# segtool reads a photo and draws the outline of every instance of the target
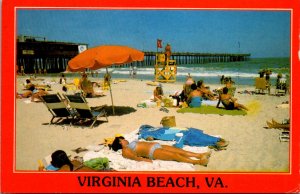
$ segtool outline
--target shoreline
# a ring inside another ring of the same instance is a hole
[[[127,75],[117,76],[114,77],[112,73],[112,81],[117,80],[123,80],[142,81],[148,82],[151,81],[155,81],[153,76],[144,77],[144,79],[136,78],[131,78]],[[54,74],[38,75],[36,76],[36,80],[41,79],[56,80],[60,77],[61,73],[52,73]],[[91,76],[90,72],[87,72],[88,76],[89,79],[94,82],[102,82],[104,78],[103,77],[105,73],[106,72],[99,73],[98,77],[91,77]],[[61,72],[63,73],[67,79],[81,78],[81,72],[77,72],[73,73],[74,72],[69,73]],[[162,84],[173,84],[177,85],[178,84],[183,85],[185,81],[184,79],[179,79],[181,80],[177,80],[174,82],[162,82]],[[241,87],[249,88],[254,87],[254,79],[256,78],[250,78],[248,79],[253,79],[253,84],[235,84]],[[33,74],[27,74],[23,76],[20,75],[16,76],[20,79],[29,79],[29,77],[34,77]],[[204,82],[212,86],[224,86],[218,82],[219,83],[214,83]],[[205,81],[206,81],[205,77],[200,78]],[[275,82],[275,78],[271,78],[272,81]],[[220,77],[221,79],[221,75],[218,75],[218,81]],[[70,74],[74,74],[72,75],[70,77]],[[71,82],[68,83],[72,83],[72,80]],[[195,80],[198,81],[198,79]]]

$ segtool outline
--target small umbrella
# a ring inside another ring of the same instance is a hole
[[[67,71],[75,72],[82,71],[88,68],[92,70],[100,69],[105,67],[108,74],[107,67],[114,65],[121,65],[129,63],[136,61],[144,61],[144,53],[136,49],[127,46],[113,45],[103,45],[88,49],[71,59],[68,63]],[[112,94],[111,87],[110,88],[111,99],[112,103],[113,113],[114,115],[114,110]]]

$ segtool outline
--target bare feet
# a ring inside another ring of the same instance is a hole
[[[204,159],[196,160],[194,164],[196,164],[201,165],[206,167],[209,161],[209,159],[205,158],[207,159]]]
[[[201,160],[204,159],[208,159],[211,155],[212,151],[211,150],[209,151],[204,153],[200,153],[198,157],[197,158]]]
[[[224,147],[228,146],[229,142],[222,138],[215,144],[219,147]]]

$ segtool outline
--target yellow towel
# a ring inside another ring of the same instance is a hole
[[[153,86],[158,86],[160,84],[158,82],[150,81],[145,83],[148,85]]]
[[[73,82],[78,89],[79,87],[80,79],[78,78],[74,78]]]
[[[116,136],[117,137],[124,136],[121,134],[116,134],[115,137],[112,137],[104,138],[104,145],[107,146],[111,145],[113,142]]]
[[[104,141],[104,145],[107,146],[112,144],[114,140],[114,138],[105,138]]]
[[[72,91],[76,90],[77,86],[74,84],[65,84],[65,86],[67,89],[68,90],[74,90]]]

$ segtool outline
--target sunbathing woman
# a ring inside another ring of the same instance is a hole
[[[18,93],[16,94],[16,98],[20,99],[24,98],[28,98],[31,97],[31,102],[36,102],[41,101],[41,96],[47,95],[49,93],[42,89],[37,89],[34,84],[31,83],[30,80],[26,81],[27,82],[26,89],[28,89],[28,91],[26,91],[23,93]]]
[[[223,88],[223,92],[220,96],[220,100],[227,111],[228,110],[239,109],[243,109],[248,111],[248,108],[241,104],[237,103],[237,99],[232,97],[229,93],[228,95],[228,88],[226,87]],[[217,109],[219,106],[219,102],[217,105]]]
[[[268,126],[268,128],[283,129],[289,130],[290,128],[290,124],[288,119],[288,122],[284,123],[280,123],[276,121],[275,121],[273,118],[271,122],[267,121],[266,122]]]
[[[182,162],[207,166],[210,153],[204,153],[200,154],[191,152],[178,148],[166,145],[161,145],[155,142],[148,142],[134,141],[130,143],[123,137],[116,137],[112,145],[112,149],[115,151],[122,149],[122,156],[126,158],[138,161],[142,161],[151,162],[156,159],[161,160]],[[198,159],[196,160],[192,159],[189,157],[194,157]]]

